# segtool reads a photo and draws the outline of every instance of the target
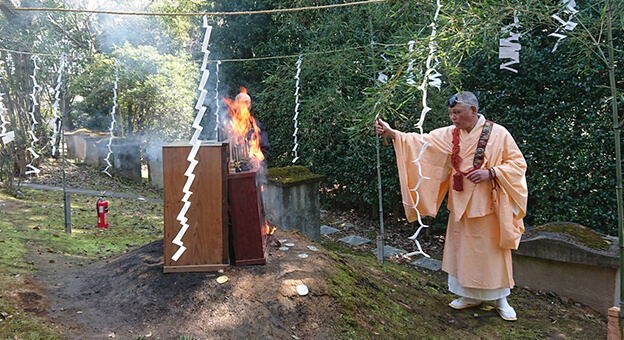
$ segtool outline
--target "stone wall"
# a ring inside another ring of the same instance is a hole
[[[87,129],[82,128],[74,131],[64,132],[67,148],[67,158],[74,159],[80,162],[84,162],[90,165],[96,166],[98,165],[99,153],[95,144],[110,137],[109,133],[101,132],[93,132]]]
[[[606,315],[609,308],[617,304],[619,300],[619,258],[616,238],[595,233],[598,241],[602,239],[606,246],[601,249],[593,248],[566,233],[558,233],[543,231],[535,232],[528,229],[521,242],[518,250],[513,252],[514,278],[517,286],[554,292],[560,296],[569,298],[591,307],[600,313]],[[570,228],[585,228],[582,232],[588,232],[587,228],[576,224],[569,224]]]
[[[75,131],[65,133],[68,152],[67,157],[85,163],[103,171],[108,165],[105,160],[109,153],[108,144],[110,138],[110,134],[106,132],[93,132],[86,129],[80,129]],[[114,167],[108,171],[121,177],[140,182],[142,181],[141,172],[141,142],[133,138],[124,138],[114,137],[111,146],[112,154],[109,158],[109,161]],[[159,168],[162,169],[162,163]]]

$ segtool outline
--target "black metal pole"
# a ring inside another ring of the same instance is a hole
[[[71,204],[69,195],[66,189],[66,176],[65,165],[66,161],[65,154],[66,145],[64,136],[66,119],[65,114],[65,101],[64,92],[62,93],[61,110],[61,143],[60,143],[62,154],[62,187],[63,191],[64,211],[64,224],[66,233],[71,233]]]

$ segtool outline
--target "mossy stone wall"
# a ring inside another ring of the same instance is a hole
[[[263,201],[266,218],[278,228],[285,230],[298,230],[315,241],[320,241],[320,208],[319,185],[324,176],[311,173],[308,169],[302,166],[291,166],[291,167],[268,169],[268,180],[263,193]]]

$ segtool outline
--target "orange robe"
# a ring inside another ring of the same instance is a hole
[[[416,221],[418,217],[414,204],[422,215],[435,217],[445,196],[449,194],[447,207],[450,213],[446,235],[442,270],[457,278],[462,287],[484,289],[512,288],[514,284],[512,266],[511,249],[517,249],[524,228],[522,219],[525,215],[528,193],[525,176],[526,164],[523,156],[509,132],[502,126],[494,124],[485,152],[482,169],[494,168],[499,188],[492,192],[492,180],[476,184],[463,177],[463,191],[452,190],[452,176],[455,172],[451,165],[452,136],[454,125],[436,129],[428,134],[404,133],[397,132],[394,142],[403,203],[408,221]],[[470,133],[460,129],[460,155],[462,159],[460,170],[465,172],[473,168],[473,159],[485,119],[481,116]],[[428,144],[420,159],[420,172],[418,163],[414,162],[420,155],[424,142]],[[419,182],[421,175],[425,177],[416,191],[412,190]]]

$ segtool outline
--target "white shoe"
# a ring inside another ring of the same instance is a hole
[[[496,301],[496,309],[501,318],[506,321],[515,321],[517,320],[517,316],[515,311],[513,307],[510,306],[507,301],[506,298],[502,298]]]
[[[460,310],[475,307],[481,305],[482,301],[464,297],[461,297],[457,299],[452,301],[449,305],[452,309]]]

